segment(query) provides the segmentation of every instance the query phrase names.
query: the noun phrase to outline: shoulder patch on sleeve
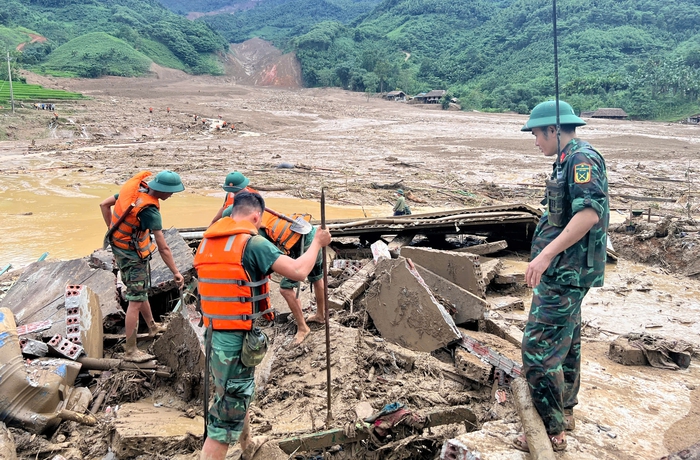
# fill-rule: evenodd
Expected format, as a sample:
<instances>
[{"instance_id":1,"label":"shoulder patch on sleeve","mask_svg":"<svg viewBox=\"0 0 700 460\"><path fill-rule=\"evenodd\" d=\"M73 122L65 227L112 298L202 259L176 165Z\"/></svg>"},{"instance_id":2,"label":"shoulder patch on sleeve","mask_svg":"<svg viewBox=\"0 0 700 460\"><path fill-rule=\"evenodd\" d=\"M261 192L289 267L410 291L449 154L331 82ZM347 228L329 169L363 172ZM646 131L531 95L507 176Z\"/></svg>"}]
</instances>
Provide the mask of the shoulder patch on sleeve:
<instances>
[{"instance_id":1,"label":"shoulder patch on sleeve","mask_svg":"<svg viewBox=\"0 0 700 460\"><path fill-rule=\"evenodd\" d=\"M587 163L579 163L574 166L575 177L574 178L574 182L578 184L583 184L591 182L591 165Z\"/></svg>"}]
</instances>

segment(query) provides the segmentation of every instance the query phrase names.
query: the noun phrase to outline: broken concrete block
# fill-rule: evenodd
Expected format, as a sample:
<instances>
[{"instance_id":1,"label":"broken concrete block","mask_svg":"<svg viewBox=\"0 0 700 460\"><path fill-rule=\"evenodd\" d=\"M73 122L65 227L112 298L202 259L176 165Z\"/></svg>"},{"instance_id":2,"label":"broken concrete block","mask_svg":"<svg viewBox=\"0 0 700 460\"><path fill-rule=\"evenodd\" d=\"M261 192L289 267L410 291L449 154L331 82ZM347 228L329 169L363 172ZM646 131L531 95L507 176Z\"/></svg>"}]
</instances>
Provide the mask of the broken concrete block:
<instances>
[{"instance_id":1,"label":"broken concrete block","mask_svg":"<svg viewBox=\"0 0 700 460\"><path fill-rule=\"evenodd\" d=\"M457 347L455 350L454 360L455 358L455 367L458 373L474 381L487 385L493 373L493 366L484 362L476 356L464 349Z\"/></svg>"},{"instance_id":2,"label":"broken concrete block","mask_svg":"<svg viewBox=\"0 0 700 460\"><path fill-rule=\"evenodd\" d=\"M501 338L518 347L522 347L523 332L516 327L496 318L489 317L479 322L479 330L496 336Z\"/></svg>"},{"instance_id":3,"label":"broken concrete block","mask_svg":"<svg viewBox=\"0 0 700 460\"><path fill-rule=\"evenodd\" d=\"M113 253L112 253L111 249L97 249L91 254L89 259L89 263L91 267L109 271L112 271L116 269Z\"/></svg>"},{"instance_id":4,"label":"broken concrete block","mask_svg":"<svg viewBox=\"0 0 700 460\"><path fill-rule=\"evenodd\" d=\"M485 255L494 253L507 248L508 246L507 241L501 239L501 241L479 244L455 249L452 251L459 252L467 252L476 255Z\"/></svg>"},{"instance_id":5,"label":"broken concrete block","mask_svg":"<svg viewBox=\"0 0 700 460\"><path fill-rule=\"evenodd\" d=\"M520 310L524 310L524 304L523 300L517 297L511 296L498 296L492 297L488 296L486 300L490 305L490 310L493 311L505 312L509 312L515 309Z\"/></svg>"},{"instance_id":6,"label":"broken concrete block","mask_svg":"<svg viewBox=\"0 0 700 460\"><path fill-rule=\"evenodd\" d=\"M457 312L453 317L455 324L459 325L468 322L482 319L485 312L488 306L487 302L468 291L425 268L417 264L414 264L419 273L432 292L443 298L454 306Z\"/></svg>"},{"instance_id":7,"label":"broken concrete block","mask_svg":"<svg viewBox=\"0 0 700 460\"><path fill-rule=\"evenodd\" d=\"M525 273L527 269L528 263L527 261L507 259L500 259L504 266L499 271L492 281L493 283L501 285L506 284L517 284L515 283L523 284L525 281Z\"/></svg>"},{"instance_id":8,"label":"broken concrete block","mask_svg":"<svg viewBox=\"0 0 700 460\"><path fill-rule=\"evenodd\" d=\"M173 258L178 269L185 279L185 283L189 282L195 272L193 264L193 256L192 251L175 227L163 232L166 241L172 253ZM177 288L173 275L169 268L164 263L158 251L156 251L153 256L150 262L151 276L151 286L148 293L150 297L160 293L169 291Z\"/></svg>"},{"instance_id":9,"label":"broken concrete block","mask_svg":"<svg viewBox=\"0 0 700 460\"><path fill-rule=\"evenodd\" d=\"M28 266L6 295L0 302L1 307L9 308L15 315L17 322L21 325L51 320L51 327L41 331L41 337L46 340L58 334L65 335L66 330L64 302L66 285L87 285L97 296L102 317L103 325L123 318L124 314L117 300L115 275L110 271L91 268L85 259L75 259L67 261L36 262Z\"/></svg>"},{"instance_id":10,"label":"broken concrete block","mask_svg":"<svg viewBox=\"0 0 700 460\"><path fill-rule=\"evenodd\" d=\"M357 272L350 278L332 292L329 296L328 303L330 309L342 310L363 293L370 284L374 276L376 267L374 261L369 261Z\"/></svg>"},{"instance_id":11,"label":"broken concrete block","mask_svg":"<svg viewBox=\"0 0 700 460\"><path fill-rule=\"evenodd\" d=\"M67 285L65 293L66 325L66 337L69 341L82 346L88 356L92 358L101 358L103 354L103 327L102 314L97 297L89 287L84 285Z\"/></svg>"},{"instance_id":12,"label":"broken concrete block","mask_svg":"<svg viewBox=\"0 0 700 460\"><path fill-rule=\"evenodd\" d=\"M491 334L479 331L472 331L459 328L462 335L462 339L459 343L460 346L484 361L492 365L498 370L505 372L512 377L520 376L521 372L521 363L522 355L521 350L504 339Z\"/></svg>"},{"instance_id":13,"label":"broken concrete block","mask_svg":"<svg viewBox=\"0 0 700 460\"><path fill-rule=\"evenodd\" d=\"M47 344L41 341L30 339L22 338L24 339L20 339L20 346L22 350L22 354L26 357L32 358L43 357L47 355L49 351Z\"/></svg>"},{"instance_id":14,"label":"broken concrete block","mask_svg":"<svg viewBox=\"0 0 700 460\"><path fill-rule=\"evenodd\" d=\"M83 351L83 347L70 341L62 336L57 334L47 343L50 350L54 355L74 360L78 358Z\"/></svg>"},{"instance_id":15,"label":"broken concrete block","mask_svg":"<svg viewBox=\"0 0 700 460\"><path fill-rule=\"evenodd\" d=\"M203 398L203 382L204 368L206 364L204 338L204 328L198 326L201 316L195 309L194 305L186 305L170 318L167 330L153 343L153 352L158 359L158 362L170 368L176 377L175 388L185 401Z\"/></svg>"},{"instance_id":16,"label":"broken concrete block","mask_svg":"<svg viewBox=\"0 0 700 460\"><path fill-rule=\"evenodd\" d=\"M381 260L376 269L378 293L366 299L367 310L383 338L415 351L431 352L461 338L458 330L448 312L435 298L418 273L405 258Z\"/></svg>"},{"instance_id":17,"label":"broken concrete block","mask_svg":"<svg viewBox=\"0 0 700 460\"><path fill-rule=\"evenodd\" d=\"M467 253L458 253L427 248L408 247L404 247L401 253L403 257L409 258L415 263L429 270L479 297L484 298L485 292L485 286L481 270L479 256Z\"/></svg>"},{"instance_id":18,"label":"broken concrete block","mask_svg":"<svg viewBox=\"0 0 700 460\"><path fill-rule=\"evenodd\" d=\"M499 259L490 259L484 260L482 257L481 261L481 268L485 286L489 284L501 270L503 265L502 261Z\"/></svg>"},{"instance_id":19,"label":"broken concrete block","mask_svg":"<svg viewBox=\"0 0 700 460\"><path fill-rule=\"evenodd\" d=\"M155 452L160 452L165 448L179 442L184 443L188 437L201 438L203 434L203 419L200 415L193 418L184 417L182 412L162 406L157 408L152 403L142 402L121 404L118 417L112 421L113 433L111 440L111 447L118 458L134 458L141 455L153 456Z\"/></svg>"},{"instance_id":20,"label":"broken concrete block","mask_svg":"<svg viewBox=\"0 0 700 460\"><path fill-rule=\"evenodd\" d=\"M609 354L610 359L620 364L628 366L639 366L650 365L644 354L643 350L632 345L627 338L619 337L617 339L610 343Z\"/></svg>"}]
</instances>

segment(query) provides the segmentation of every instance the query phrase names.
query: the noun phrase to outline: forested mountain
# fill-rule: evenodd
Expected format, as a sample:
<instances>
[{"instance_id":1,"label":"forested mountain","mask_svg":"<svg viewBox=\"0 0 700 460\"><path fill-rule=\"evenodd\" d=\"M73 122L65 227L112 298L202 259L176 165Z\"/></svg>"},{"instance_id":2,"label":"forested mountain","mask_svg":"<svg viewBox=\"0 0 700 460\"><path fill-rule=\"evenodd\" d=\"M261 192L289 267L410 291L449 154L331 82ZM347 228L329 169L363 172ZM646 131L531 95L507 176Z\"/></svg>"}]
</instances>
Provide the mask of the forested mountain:
<instances>
[{"instance_id":1,"label":"forested mountain","mask_svg":"<svg viewBox=\"0 0 700 460\"><path fill-rule=\"evenodd\" d=\"M164 66L181 69L193 73L221 73L221 68L212 53L225 50L227 42L203 22L193 22L172 13L155 0L1 0L0 5L0 43L9 49L15 49L18 45L24 49L16 55L21 65L50 73L94 77L107 74L130 76L138 75L148 69L151 60Z\"/></svg>"},{"instance_id":2,"label":"forested mountain","mask_svg":"<svg viewBox=\"0 0 700 460\"><path fill-rule=\"evenodd\" d=\"M296 52L301 62L305 83L310 86L334 85L359 91L371 91L399 89L412 93L440 88L449 90L468 108L527 112L538 102L553 95L552 0L385 0L369 12L348 23L330 17L328 10L334 2L319 0L273 0L259 3L257 8L234 14L201 18L232 41L241 41L253 35L272 40L279 46ZM645 118L674 117L690 111L698 111L700 88L700 0L559 0L558 5L560 80L562 95L580 111L607 106L622 107L634 116Z\"/></svg>"}]
</instances>

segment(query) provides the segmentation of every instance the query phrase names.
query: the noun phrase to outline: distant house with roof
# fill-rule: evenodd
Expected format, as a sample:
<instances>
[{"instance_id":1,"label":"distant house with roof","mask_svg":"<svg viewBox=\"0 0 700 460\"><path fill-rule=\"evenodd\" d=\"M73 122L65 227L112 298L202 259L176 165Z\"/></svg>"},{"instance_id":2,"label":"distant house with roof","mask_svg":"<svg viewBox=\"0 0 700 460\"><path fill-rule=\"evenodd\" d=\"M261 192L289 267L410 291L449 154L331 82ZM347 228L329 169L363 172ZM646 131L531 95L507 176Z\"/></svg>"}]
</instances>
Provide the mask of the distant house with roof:
<instances>
[{"instance_id":1,"label":"distant house with roof","mask_svg":"<svg viewBox=\"0 0 700 460\"><path fill-rule=\"evenodd\" d=\"M398 101L405 101L406 99L406 94L402 91L391 91L386 94L385 97L387 100Z\"/></svg>"},{"instance_id":2,"label":"distant house with roof","mask_svg":"<svg viewBox=\"0 0 700 460\"><path fill-rule=\"evenodd\" d=\"M616 119L622 120L628 118L628 114L624 110L620 108L600 108L591 114L591 118Z\"/></svg>"},{"instance_id":3,"label":"distant house with roof","mask_svg":"<svg viewBox=\"0 0 700 460\"><path fill-rule=\"evenodd\" d=\"M446 90L432 90L426 94L425 95L423 101L425 103L431 103L435 104L439 103L440 99L446 94Z\"/></svg>"}]
</instances>

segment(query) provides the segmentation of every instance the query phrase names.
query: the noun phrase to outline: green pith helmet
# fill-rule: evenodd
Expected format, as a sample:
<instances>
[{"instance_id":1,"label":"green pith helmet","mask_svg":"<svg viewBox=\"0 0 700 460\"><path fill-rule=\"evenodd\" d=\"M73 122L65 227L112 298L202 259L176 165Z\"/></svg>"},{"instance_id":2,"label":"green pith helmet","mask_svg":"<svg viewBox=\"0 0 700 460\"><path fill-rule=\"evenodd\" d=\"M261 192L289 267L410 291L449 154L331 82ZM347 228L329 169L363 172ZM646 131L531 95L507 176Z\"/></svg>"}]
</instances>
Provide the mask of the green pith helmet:
<instances>
[{"instance_id":1,"label":"green pith helmet","mask_svg":"<svg viewBox=\"0 0 700 460\"><path fill-rule=\"evenodd\" d=\"M556 110L555 101L546 101L535 106L531 112L529 119L520 131L530 131L534 128L539 128L556 125ZM587 123L575 115L573 108L567 103L560 100L559 103L560 121L560 125L582 126Z\"/></svg>"},{"instance_id":2,"label":"green pith helmet","mask_svg":"<svg viewBox=\"0 0 700 460\"><path fill-rule=\"evenodd\" d=\"M177 193L185 190L180 177L176 172L165 170L158 173L148 184L149 188L155 191L166 193Z\"/></svg>"},{"instance_id":3,"label":"green pith helmet","mask_svg":"<svg viewBox=\"0 0 700 460\"><path fill-rule=\"evenodd\" d=\"M403 196L404 195L404 191L401 189L397 189L396 193L399 195Z\"/></svg>"},{"instance_id":4,"label":"green pith helmet","mask_svg":"<svg viewBox=\"0 0 700 460\"><path fill-rule=\"evenodd\" d=\"M239 172L235 171L230 173L226 176L225 183L221 186L225 191L235 193L240 191L246 187L250 182L248 178Z\"/></svg>"}]
</instances>

